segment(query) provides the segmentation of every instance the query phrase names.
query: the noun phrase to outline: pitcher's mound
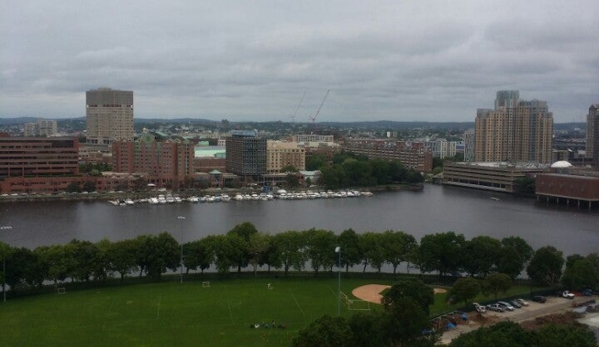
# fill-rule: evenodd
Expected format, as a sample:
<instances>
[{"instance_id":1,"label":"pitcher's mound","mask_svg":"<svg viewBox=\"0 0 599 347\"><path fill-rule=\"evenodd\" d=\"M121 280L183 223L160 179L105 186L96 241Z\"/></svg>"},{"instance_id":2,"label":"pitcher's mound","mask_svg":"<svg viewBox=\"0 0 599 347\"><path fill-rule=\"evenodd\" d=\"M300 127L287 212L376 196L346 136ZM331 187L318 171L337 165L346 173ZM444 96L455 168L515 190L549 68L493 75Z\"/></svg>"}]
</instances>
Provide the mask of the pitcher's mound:
<instances>
[{"instance_id":1,"label":"pitcher's mound","mask_svg":"<svg viewBox=\"0 0 599 347\"><path fill-rule=\"evenodd\" d=\"M367 301L372 303L381 304L382 297L381 293L386 289L391 287L387 285L374 284L370 284L355 288L352 292L352 295L362 300ZM436 294L443 293L447 293L447 290L442 288L434 288L434 293Z\"/></svg>"}]
</instances>

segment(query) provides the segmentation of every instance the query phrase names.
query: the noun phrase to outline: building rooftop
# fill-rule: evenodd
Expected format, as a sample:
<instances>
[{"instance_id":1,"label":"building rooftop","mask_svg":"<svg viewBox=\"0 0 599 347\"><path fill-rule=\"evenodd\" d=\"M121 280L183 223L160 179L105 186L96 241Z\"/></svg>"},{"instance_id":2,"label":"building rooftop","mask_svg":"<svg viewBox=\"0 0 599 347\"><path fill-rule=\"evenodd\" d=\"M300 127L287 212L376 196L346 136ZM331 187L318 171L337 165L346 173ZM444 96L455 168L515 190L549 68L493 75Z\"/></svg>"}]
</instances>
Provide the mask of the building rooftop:
<instances>
[{"instance_id":1,"label":"building rooftop","mask_svg":"<svg viewBox=\"0 0 599 347\"><path fill-rule=\"evenodd\" d=\"M545 169L549 168L549 165L535 162L518 162L514 163L508 162L457 162L454 164L469 166L475 166L493 168L505 168L528 169Z\"/></svg>"}]
</instances>

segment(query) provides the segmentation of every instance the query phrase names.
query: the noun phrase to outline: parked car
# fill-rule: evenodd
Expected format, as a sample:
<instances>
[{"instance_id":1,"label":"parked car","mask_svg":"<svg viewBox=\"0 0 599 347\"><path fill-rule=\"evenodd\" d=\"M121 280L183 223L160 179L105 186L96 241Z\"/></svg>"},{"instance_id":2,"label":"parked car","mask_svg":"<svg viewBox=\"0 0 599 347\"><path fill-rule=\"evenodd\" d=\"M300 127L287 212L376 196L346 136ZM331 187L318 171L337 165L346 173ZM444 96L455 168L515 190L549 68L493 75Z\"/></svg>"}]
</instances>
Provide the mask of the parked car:
<instances>
[{"instance_id":1,"label":"parked car","mask_svg":"<svg viewBox=\"0 0 599 347\"><path fill-rule=\"evenodd\" d=\"M515 308L520 308L523 306L516 300L513 300L509 301L509 303L510 304Z\"/></svg>"},{"instance_id":2,"label":"parked car","mask_svg":"<svg viewBox=\"0 0 599 347\"><path fill-rule=\"evenodd\" d=\"M594 295L594 293L592 289L585 289L581 292L583 296L590 296Z\"/></svg>"},{"instance_id":3,"label":"parked car","mask_svg":"<svg viewBox=\"0 0 599 347\"><path fill-rule=\"evenodd\" d=\"M485 313L486 311L486 307L477 303L473 303L475 310L480 313Z\"/></svg>"},{"instance_id":4,"label":"parked car","mask_svg":"<svg viewBox=\"0 0 599 347\"><path fill-rule=\"evenodd\" d=\"M522 306L528 306L529 304L526 300L519 298L514 300L516 301Z\"/></svg>"},{"instance_id":5,"label":"parked car","mask_svg":"<svg viewBox=\"0 0 599 347\"><path fill-rule=\"evenodd\" d=\"M576 295L572 293L567 290L564 291L560 293L562 294L560 296L564 298L570 299L574 299L575 296Z\"/></svg>"},{"instance_id":6,"label":"parked car","mask_svg":"<svg viewBox=\"0 0 599 347\"><path fill-rule=\"evenodd\" d=\"M506 310L513 311L514 311L514 307L510 304L504 301L500 301L496 303L501 306Z\"/></svg>"},{"instance_id":7,"label":"parked car","mask_svg":"<svg viewBox=\"0 0 599 347\"><path fill-rule=\"evenodd\" d=\"M547 300L545 296L537 295L532 298L533 301L540 303L545 303Z\"/></svg>"},{"instance_id":8,"label":"parked car","mask_svg":"<svg viewBox=\"0 0 599 347\"><path fill-rule=\"evenodd\" d=\"M505 310L501 305L497 304L489 304L488 306L487 304L487 309L492 310L490 311L500 312L504 312Z\"/></svg>"}]
</instances>

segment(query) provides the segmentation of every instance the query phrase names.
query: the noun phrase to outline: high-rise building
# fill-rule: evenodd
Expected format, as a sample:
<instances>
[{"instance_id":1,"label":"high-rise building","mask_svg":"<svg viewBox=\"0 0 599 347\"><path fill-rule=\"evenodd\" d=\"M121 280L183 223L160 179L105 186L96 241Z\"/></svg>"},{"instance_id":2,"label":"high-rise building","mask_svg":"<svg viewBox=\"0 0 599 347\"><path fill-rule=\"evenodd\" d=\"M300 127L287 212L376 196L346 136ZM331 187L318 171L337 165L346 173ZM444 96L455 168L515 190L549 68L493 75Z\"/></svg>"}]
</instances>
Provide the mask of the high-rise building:
<instances>
[{"instance_id":1,"label":"high-rise building","mask_svg":"<svg viewBox=\"0 0 599 347\"><path fill-rule=\"evenodd\" d=\"M594 104L589 107L589 111L587 117L587 125L586 148L586 157L593 160L594 165L599 166L599 102L598 104Z\"/></svg>"},{"instance_id":2,"label":"high-rise building","mask_svg":"<svg viewBox=\"0 0 599 347\"><path fill-rule=\"evenodd\" d=\"M548 111L547 102L538 100L526 101L518 100L518 91L499 91L495 103L496 109L478 109L475 124L475 161L486 162L506 161L511 162L529 162L550 163L552 159L553 114Z\"/></svg>"},{"instance_id":3,"label":"high-rise building","mask_svg":"<svg viewBox=\"0 0 599 347\"><path fill-rule=\"evenodd\" d=\"M101 88L92 90L86 92L86 121L87 143L92 144L110 145L113 141L126 140L133 140L134 133L133 122L133 91L127 91L115 90L108 88Z\"/></svg>"},{"instance_id":4,"label":"high-rise building","mask_svg":"<svg viewBox=\"0 0 599 347\"><path fill-rule=\"evenodd\" d=\"M242 176L258 176L267 173L267 139L258 137L254 131L233 131L226 141L226 168L227 172Z\"/></svg>"},{"instance_id":5,"label":"high-rise building","mask_svg":"<svg viewBox=\"0 0 599 347\"><path fill-rule=\"evenodd\" d=\"M53 136L57 134L57 122L54 120L50 120L40 119L35 122L29 123L24 124L24 136L27 137L50 136Z\"/></svg>"}]
</instances>

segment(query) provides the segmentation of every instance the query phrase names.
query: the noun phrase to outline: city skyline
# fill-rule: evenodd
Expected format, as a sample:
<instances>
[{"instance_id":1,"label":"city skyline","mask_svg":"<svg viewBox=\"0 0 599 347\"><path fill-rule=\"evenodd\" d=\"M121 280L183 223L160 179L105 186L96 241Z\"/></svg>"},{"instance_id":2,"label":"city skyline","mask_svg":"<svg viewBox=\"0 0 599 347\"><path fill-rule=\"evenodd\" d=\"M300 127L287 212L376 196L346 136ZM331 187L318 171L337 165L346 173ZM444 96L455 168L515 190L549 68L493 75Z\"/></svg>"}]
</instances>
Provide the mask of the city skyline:
<instances>
[{"instance_id":1,"label":"city skyline","mask_svg":"<svg viewBox=\"0 0 599 347\"><path fill-rule=\"evenodd\" d=\"M12 3L0 0L5 9L0 16L0 118L29 116L56 119L85 116L85 91L102 87L134 91L136 100L135 118L203 118L211 120L309 122L331 89L315 122L340 122L369 120L474 122L477 108L493 108L493 94L500 90L519 90L522 100L546 100L556 122L585 122L589 106L599 101L599 38L596 20L599 15L599 4L591 0L568 2L525 2L429 1L398 3L394 1L350 2L345 1L284 3L271 1L252 3L225 2L211 3L175 2L163 5L138 2L79 2L62 7L40 1Z\"/></svg>"}]
</instances>

